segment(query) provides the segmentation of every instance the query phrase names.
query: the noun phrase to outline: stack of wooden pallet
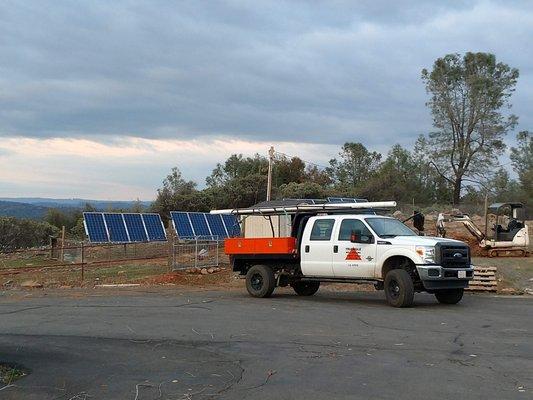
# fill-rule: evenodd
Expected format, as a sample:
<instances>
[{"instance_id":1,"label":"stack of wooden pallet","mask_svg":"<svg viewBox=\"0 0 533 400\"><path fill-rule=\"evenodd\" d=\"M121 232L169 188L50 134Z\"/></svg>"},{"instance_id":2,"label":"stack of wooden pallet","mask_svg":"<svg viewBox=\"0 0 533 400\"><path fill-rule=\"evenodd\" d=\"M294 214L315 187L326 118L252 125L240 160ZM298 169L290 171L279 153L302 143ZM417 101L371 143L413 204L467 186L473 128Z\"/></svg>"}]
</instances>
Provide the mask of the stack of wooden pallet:
<instances>
[{"instance_id":1,"label":"stack of wooden pallet","mask_svg":"<svg viewBox=\"0 0 533 400\"><path fill-rule=\"evenodd\" d=\"M496 292L497 290L496 267L485 267L476 266L474 269L474 274L473 279L469 282L469 286L467 290L476 291L483 291Z\"/></svg>"}]
</instances>

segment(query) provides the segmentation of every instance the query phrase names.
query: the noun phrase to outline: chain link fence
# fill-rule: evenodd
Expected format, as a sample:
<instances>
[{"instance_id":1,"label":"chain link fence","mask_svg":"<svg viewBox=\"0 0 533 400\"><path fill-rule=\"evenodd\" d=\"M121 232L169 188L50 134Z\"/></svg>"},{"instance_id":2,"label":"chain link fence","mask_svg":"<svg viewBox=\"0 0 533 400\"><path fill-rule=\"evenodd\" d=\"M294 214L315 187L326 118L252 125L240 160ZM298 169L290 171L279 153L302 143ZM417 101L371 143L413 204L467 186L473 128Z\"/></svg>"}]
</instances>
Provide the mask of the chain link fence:
<instances>
[{"instance_id":1,"label":"chain link fence","mask_svg":"<svg viewBox=\"0 0 533 400\"><path fill-rule=\"evenodd\" d=\"M174 238L172 246L172 270L180 270L192 268L199 268L218 267L221 260L221 252L223 252L223 241L197 238L188 240L181 240Z\"/></svg>"}]
</instances>

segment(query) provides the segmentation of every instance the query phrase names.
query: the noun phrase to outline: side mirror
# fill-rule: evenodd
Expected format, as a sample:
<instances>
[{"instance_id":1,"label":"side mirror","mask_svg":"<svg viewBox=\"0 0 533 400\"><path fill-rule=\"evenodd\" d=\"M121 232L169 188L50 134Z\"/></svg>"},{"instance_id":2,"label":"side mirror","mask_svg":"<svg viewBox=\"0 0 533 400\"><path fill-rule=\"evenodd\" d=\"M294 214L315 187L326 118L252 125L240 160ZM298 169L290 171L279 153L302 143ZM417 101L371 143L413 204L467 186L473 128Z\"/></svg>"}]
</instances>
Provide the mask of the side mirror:
<instances>
[{"instance_id":1,"label":"side mirror","mask_svg":"<svg viewBox=\"0 0 533 400\"><path fill-rule=\"evenodd\" d=\"M360 239L360 243L370 244L374 242L373 237L372 235L362 235Z\"/></svg>"},{"instance_id":2,"label":"side mirror","mask_svg":"<svg viewBox=\"0 0 533 400\"><path fill-rule=\"evenodd\" d=\"M361 231L352 231L350 238L351 243L357 243L370 244L374 242L373 236L369 234L365 235L361 234Z\"/></svg>"}]
</instances>

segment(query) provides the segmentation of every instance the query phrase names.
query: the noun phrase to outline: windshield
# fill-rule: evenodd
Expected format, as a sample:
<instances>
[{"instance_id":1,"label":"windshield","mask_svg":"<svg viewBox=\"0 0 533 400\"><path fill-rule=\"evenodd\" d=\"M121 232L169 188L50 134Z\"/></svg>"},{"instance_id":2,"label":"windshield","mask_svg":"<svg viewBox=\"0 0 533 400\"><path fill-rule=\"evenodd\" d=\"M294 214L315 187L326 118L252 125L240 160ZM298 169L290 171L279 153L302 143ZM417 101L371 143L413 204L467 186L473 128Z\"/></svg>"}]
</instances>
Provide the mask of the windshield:
<instances>
[{"instance_id":1,"label":"windshield","mask_svg":"<svg viewBox=\"0 0 533 400\"><path fill-rule=\"evenodd\" d=\"M397 219L387 218L365 218L366 221L371 227L378 236L382 238L390 238L398 236L416 236L416 233Z\"/></svg>"}]
</instances>

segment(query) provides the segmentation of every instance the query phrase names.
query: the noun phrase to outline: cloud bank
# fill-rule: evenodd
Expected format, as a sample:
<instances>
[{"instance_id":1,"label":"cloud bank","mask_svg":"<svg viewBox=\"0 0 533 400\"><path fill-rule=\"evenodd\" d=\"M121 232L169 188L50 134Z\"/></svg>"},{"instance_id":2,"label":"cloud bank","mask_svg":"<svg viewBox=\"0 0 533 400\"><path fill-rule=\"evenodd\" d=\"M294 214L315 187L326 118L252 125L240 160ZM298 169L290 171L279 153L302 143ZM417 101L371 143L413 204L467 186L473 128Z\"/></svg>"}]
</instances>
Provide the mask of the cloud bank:
<instances>
[{"instance_id":1,"label":"cloud bank","mask_svg":"<svg viewBox=\"0 0 533 400\"><path fill-rule=\"evenodd\" d=\"M519 130L533 128L531 109L533 97L533 3L526 1L467 1L450 4L420 1L390 2L361 1L285 2L254 1L184 2L91 1L77 2L57 1L45 5L40 2L8 1L0 5L0 148L0 164L0 195L65 195L106 197L110 194L106 187L115 187L113 196L149 198L171 166L178 165L186 176L202 181L223 153L259 151L264 154L270 144L282 142L296 155L306 151L298 142L319 150L308 154L313 162L333 156L345 141L360 141L372 149L383 149L395 142L410 146L417 136L432 129L420 72L437 58L449 52L488 51L522 72L513 102L513 110L520 118ZM16 152L19 142L26 150L29 142L35 147L32 158ZM82 150L99 153L98 162L88 162L89 156ZM29 175L47 174L40 187ZM105 184L101 191L87 185Z\"/></svg>"}]
</instances>

